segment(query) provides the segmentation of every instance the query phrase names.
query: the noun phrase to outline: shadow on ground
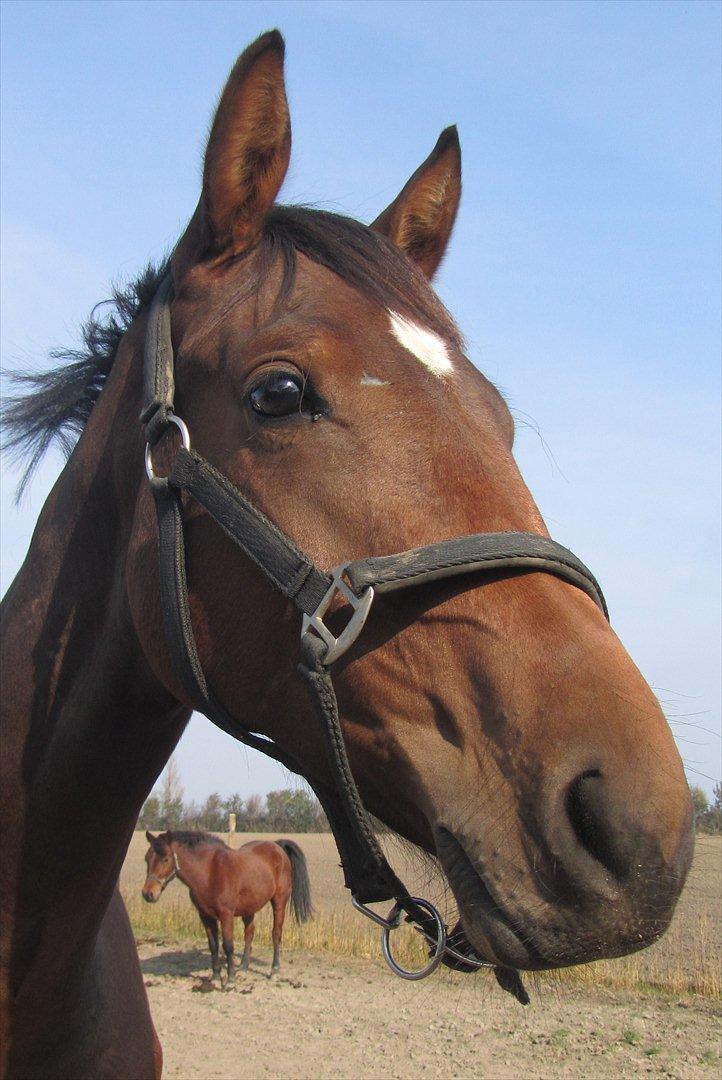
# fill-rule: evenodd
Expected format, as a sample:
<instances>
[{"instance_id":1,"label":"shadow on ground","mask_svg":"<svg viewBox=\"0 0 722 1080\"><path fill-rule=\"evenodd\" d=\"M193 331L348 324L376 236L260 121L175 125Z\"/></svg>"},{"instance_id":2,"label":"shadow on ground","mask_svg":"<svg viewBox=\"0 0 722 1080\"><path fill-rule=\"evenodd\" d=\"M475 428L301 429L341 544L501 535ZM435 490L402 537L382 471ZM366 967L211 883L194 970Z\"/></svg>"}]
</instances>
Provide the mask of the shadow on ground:
<instances>
[{"instance_id":1,"label":"shadow on ground","mask_svg":"<svg viewBox=\"0 0 722 1080\"><path fill-rule=\"evenodd\" d=\"M140 965L143 976L169 976L195 978L202 976L210 976L210 960L208 952L197 948L164 952L141 960ZM267 961L251 957L251 971L261 974L268 974L270 967Z\"/></svg>"}]
</instances>

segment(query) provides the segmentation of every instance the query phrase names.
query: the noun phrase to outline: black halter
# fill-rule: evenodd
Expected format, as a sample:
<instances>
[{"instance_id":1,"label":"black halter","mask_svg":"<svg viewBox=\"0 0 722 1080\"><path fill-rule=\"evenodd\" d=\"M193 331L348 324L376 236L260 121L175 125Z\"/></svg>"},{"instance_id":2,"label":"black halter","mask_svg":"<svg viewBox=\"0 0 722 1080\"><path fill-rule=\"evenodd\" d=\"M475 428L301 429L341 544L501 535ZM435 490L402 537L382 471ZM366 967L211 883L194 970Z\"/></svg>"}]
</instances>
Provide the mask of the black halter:
<instances>
[{"instance_id":1,"label":"black halter","mask_svg":"<svg viewBox=\"0 0 722 1080\"><path fill-rule=\"evenodd\" d=\"M160 285L149 313L144 360L144 400L141 418L147 434L146 467L158 514L161 606L170 655L180 681L194 706L230 736L276 759L293 772L303 775L303 766L271 741L248 730L216 701L207 684L197 652L188 603L181 495L184 491L194 498L271 581L302 612L300 675L307 686L320 723L330 765L331 786L313 785L333 829L347 885L357 907L385 927L385 956L397 973L412 976L395 965L388 948L388 934L405 917L415 922L434 946L430 971L439 961L468 971L488 964L476 957L467 945L462 954L447 943L446 929L432 904L411 896L388 864L375 836L350 769L329 666L351 646L361 632L376 593L390 592L435 580L482 571L547 571L573 584L589 595L608 618L604 595L592 574L572 552L544 536L520 532L484 533L451 539L402 553L353 561L328 572L321 570L226 478L191 448L188 428L174 413L174 367L170 313L172 282L169 275ZM167 478L154 475L151 449L171 424L181 431L182 441ZM336 639L322 619L338 591L350 605L353 613L343 632ZM500 982L522 999L526 994L507 969L495 969ZM387 920L368 910L366 904L394 899L395 907Z\"/></svg>"}]
</instances>

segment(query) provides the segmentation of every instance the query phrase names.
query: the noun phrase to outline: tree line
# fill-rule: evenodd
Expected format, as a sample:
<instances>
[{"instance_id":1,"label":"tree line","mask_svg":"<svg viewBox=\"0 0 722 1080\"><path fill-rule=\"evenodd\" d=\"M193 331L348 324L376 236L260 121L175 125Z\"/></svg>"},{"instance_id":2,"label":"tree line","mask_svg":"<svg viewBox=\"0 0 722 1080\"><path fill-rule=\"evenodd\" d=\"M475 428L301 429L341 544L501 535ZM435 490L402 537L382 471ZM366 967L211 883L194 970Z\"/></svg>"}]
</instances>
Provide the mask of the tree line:
<instances>
[{"instance_id":1,"label":"tree line","mask_svg":"<svg viewBox=\"0 0 722 1080\"><path fill-rule=\"evenodd\" d=\"M318 801L305 790L284 789L271 792L264 797L254 794L244 798L237 793L225 798L216 793L209 795L203 803L186 801L175 761L171 759L164 773L160 790L151 794L144 804L139 817L137 827L142 830L195 829L216 832L228 832L230 813L236 814L236 829L240 832L318 832L329 831L328 821Z\"/></svg>"},{"instance_id":2,"label":"tree line","mask_svg":"<svg viewBox=\"0 0 722 1080\"><path fill-rule=\"evenodd\" d=\"M718 782L714 787L712 803L710 803L704 791L699 786L691 787L691 792L695 816L696 831L708 834L722 834L722 782Z\"/></svg>"},{"instance_id":3,"label":"tree line","mask_svg":"<svg viewBox=\"0 0 722 1080\"><path fill-rule=\"evenodd\" d=\"M145 803L138 820L138 829L162 830L178 828L201 829L213 832L227 832L230 813L236 814L236 830L242 832L329 832L329 824L319 802L305 790L284 789L270 793L264 798L256 793L244 798L237 793L225 798L214 792L201 804L184 801L183 790L175 761L171 759L164 773L160 791L152 793ZM715 784L711 803L702 788L694 785L691 790L697 832L709 834L722 834L722 782Z\"/></svg>"}]
</instances>

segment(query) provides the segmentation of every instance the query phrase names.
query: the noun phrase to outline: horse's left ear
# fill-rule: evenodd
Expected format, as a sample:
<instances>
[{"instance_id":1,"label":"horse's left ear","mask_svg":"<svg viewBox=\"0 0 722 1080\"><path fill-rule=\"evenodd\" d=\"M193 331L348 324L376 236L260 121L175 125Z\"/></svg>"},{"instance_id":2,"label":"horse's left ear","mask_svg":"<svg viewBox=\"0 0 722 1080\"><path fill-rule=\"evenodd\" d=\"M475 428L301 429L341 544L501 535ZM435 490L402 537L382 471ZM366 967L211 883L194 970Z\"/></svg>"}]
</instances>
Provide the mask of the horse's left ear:
<instances>
[{"instance_id":1,"label":"horse's left ear","mask_svg":"<svg viewBox=\"0 0 722 1080\"><path fill-rule=\"evenodd\" d=\"M151 832L146 830L146 838L151 845L155 844L156 838Z\"/></svg>"},{"instance_id":2,"label":"horse's left ear","mask_svg":"<svg viewBox=\"0 0 722 1080\"><path fill-rule=\"evenodd\" d=\"M209 256L237 255L253 246L259 238L265 217L275 200L286 174L290 157L291 128L283 74L285 45L280 32L274 30L262 35L243 52L234 65L220 99L209 135L204 161L202 194L198 207L174 254L173 269L176 277L180 277L191 263Z\"/></svg>"},{"instance_id":3,"label":"horse's left ear","mask_svg":"<svg viewBox=\"0 0 722 1080\"><path fill-rule=\"evenodd\" d=\"M430 155L412 176L396 199L376 220L371 227L391 240L415 262L430 279L433 275L444 255L457 213L461 192L461 152L457 129L452 126L443 131Z\"/></svg>"}]
</instances>

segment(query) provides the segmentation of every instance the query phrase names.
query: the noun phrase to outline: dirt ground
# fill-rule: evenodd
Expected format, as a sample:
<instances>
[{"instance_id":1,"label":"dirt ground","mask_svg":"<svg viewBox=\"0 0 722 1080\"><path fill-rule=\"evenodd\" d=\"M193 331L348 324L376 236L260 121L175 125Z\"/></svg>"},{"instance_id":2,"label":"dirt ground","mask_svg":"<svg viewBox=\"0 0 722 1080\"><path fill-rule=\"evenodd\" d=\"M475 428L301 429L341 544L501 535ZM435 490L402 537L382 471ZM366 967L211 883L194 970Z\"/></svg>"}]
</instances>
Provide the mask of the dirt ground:
<instances>
[{"instance_id":1,"label":"dirt ground","mask_svg":"<svg viewBox=\"0 0 722 1080\"><path fill-rule=\"evenodd\" d=\"M269 959L264 950L232 991L209 990L207 953L191 944L186 947L140 946L140 954L153 1016L164 1050L165 1078L378 1078L525 1077L623 1078L644 1075L685 1079L720 1075L720 1012L714 1003L701 998L666 999L658 995L546 986L532 992L532 1004L525 1009L500 991L489 975L468 978L445 971L420 984L402 983L379 962L287 951L280 974L269 978Z\"/></svg>"}]
</instances>

